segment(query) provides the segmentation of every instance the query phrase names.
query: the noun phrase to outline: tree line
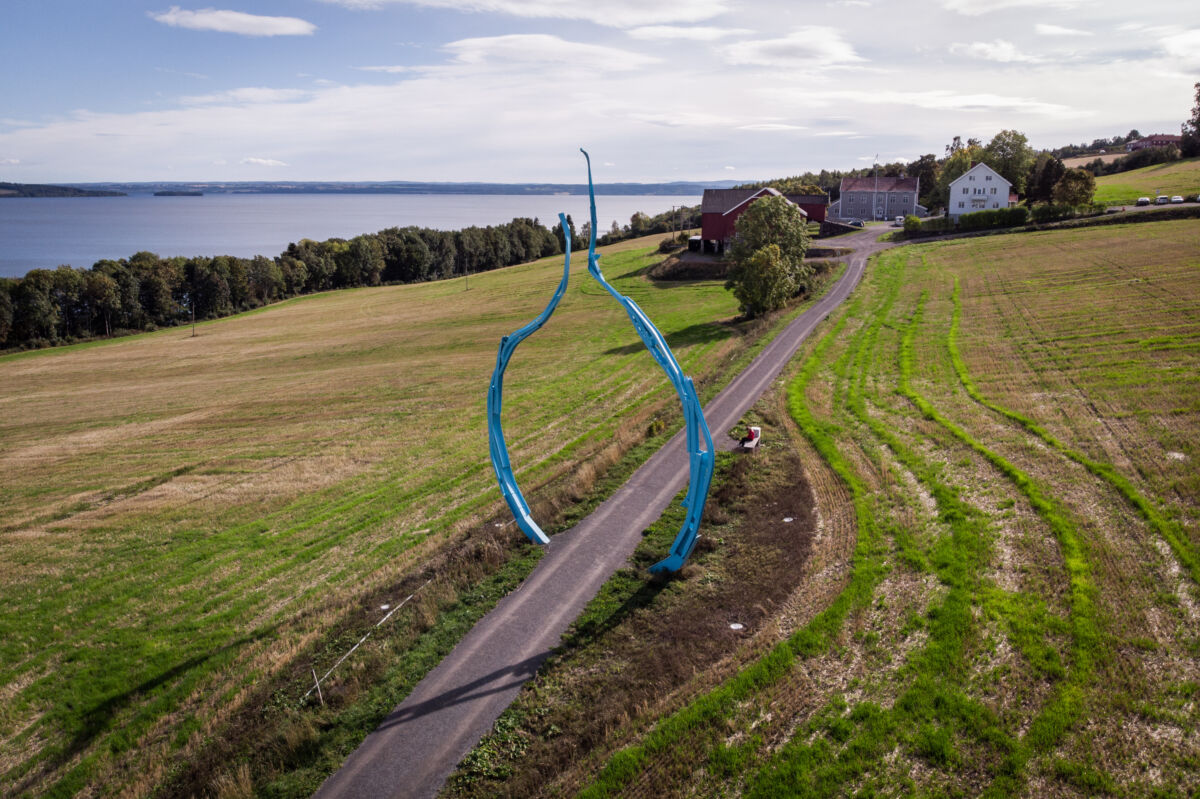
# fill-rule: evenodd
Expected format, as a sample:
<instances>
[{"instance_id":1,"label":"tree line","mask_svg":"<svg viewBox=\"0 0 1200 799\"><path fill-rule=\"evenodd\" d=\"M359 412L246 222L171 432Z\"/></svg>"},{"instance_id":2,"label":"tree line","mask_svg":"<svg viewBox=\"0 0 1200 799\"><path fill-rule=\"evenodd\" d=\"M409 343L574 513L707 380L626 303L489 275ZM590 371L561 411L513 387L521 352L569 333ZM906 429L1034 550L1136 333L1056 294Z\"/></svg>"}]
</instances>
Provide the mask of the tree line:
<instances>
[{"instance_id":1,"label":"tree line","mask_svg":"<svg viewBox=\"0 0 1200 799\"><path fill-rule=\"evenodd\" d=\"M91 338L151 330L197 320L214 319L295 296L334 289L425 282L487 271L562 253L569 234L573 250L586 249L591 226L586 221L578 232L569 215L565 235L560 222L547 229L538 219L516 218L505 224L448 231L417 227L395 227L349 239L333 238L319 242L307 238L291 244L277 257L163 257L143 250L126 259L98 261L89 269L60 266L55 269L33 269L20 279L0 279L0 348L39 347ZM638 211L624 227L614 221L610 230L597 239L602 244L699 225L699 205L651 216Z\"/></svg>"}]
</instances>

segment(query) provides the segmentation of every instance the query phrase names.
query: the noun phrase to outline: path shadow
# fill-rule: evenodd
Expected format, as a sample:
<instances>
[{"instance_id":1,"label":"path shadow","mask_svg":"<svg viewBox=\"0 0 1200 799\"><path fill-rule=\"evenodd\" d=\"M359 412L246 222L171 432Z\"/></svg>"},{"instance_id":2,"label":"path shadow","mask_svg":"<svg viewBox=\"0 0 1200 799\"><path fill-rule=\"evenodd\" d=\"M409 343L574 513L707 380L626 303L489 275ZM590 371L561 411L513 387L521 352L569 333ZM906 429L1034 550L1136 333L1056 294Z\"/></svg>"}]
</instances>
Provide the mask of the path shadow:
<instances>
[{"instance_id":1,"label":"path shadow","mask_svg":"<svg viewBox=\"0 0 1200 799\"><path fill-rule=\"evenodd\" d=\"M464 685L453 688L433 698L406 707L402 705L386 717L376 730L382 730L403 724L450 707L504 691L522 685L535 675L538 669L551 653L546 650L514 664L497 669ZM493 684L507 677L514 678L499 684Z\"/></svg>"}]
</instances>

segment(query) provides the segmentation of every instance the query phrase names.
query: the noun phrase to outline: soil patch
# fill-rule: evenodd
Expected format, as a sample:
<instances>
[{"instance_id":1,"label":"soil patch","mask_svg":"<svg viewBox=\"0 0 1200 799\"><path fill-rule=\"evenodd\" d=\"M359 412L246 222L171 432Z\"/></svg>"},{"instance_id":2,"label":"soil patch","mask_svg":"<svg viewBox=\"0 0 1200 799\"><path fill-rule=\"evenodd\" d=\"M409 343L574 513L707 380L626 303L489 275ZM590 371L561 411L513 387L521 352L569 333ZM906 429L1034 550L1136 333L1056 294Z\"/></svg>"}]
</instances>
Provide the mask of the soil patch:
<instances>
[{"instance_id":1,"label":"soil patch","mask_svg":"<svg viewBox=\"0 0 1200 799\"><path fill-rule=\"evenodd\" d=\"M758 453L724 455L708 502L707 525L690 565L678 577L662 581L645 574L657 550L652 545L634 555L638 569L617 573L618 596L600 596L568 635L562 652L548 664L451 778L449 795L525 797L572 789L582 763L622 742L641 717L658 717L665 704L675 703L706 688L728 671L718 664L746 648L760 628L770 624L794 590L812 548L817 526L813 495L800 458L783 436L777 444L764 444ZM595 614L596 604L608 601L610 612ZM666 533L675 533L668 513Z\"/></svg>"}]
</instances>

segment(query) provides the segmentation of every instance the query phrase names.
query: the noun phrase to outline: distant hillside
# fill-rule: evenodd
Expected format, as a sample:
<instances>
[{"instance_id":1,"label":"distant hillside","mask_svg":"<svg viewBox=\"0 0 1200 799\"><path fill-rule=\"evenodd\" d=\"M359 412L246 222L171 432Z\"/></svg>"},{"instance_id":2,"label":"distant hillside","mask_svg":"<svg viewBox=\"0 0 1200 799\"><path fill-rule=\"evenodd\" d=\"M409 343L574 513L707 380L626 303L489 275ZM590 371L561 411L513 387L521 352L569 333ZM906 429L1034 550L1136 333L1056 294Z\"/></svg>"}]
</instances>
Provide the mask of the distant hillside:
<instances>
[{"instance_id":1,"label":"distant hillside","mask_svg":"<svg viewBox=\"0 0 1200 799\"><path fill-rule=\"evenodd\" d=\"M1096 179L1095 201L1113 205L1123 204L1131 205L1140 197L1154 197L1159 194L1190 197L1200 193L1200 159L1194 158L1153 165L1126 172L1103 176Z\"/></svg>"},{"instance_id":2,"label":"distant hillside","mask_svg":"<svg viewBox=\"0 0 1200 799\"><path fill-rule=\"evenodd\" d=\"M113 190L103 190L81 189L69 186L42 184L27 184L0 182L0 197L98 197L125 196L124 192Z\"/></svg>"},{"instance_id":3,"label":"distant hillside","mask_svg":"<svg viewBox=\"0 0 1200 799\"><path fill-rule=\"evenodd\" d=\"M147 194L165 192L202 192L206 194L434 194L493 195L553 195L557 194L586 195L588 184L453 182L371 181L365 182L179 182L84 183L89 189L112 191L129 194ZM678 181L661 183L618 183L596 184L597 195L669 195L692 196L702 194L705 188L730 188L736 181Z\"/></svg>"}]
</instances>

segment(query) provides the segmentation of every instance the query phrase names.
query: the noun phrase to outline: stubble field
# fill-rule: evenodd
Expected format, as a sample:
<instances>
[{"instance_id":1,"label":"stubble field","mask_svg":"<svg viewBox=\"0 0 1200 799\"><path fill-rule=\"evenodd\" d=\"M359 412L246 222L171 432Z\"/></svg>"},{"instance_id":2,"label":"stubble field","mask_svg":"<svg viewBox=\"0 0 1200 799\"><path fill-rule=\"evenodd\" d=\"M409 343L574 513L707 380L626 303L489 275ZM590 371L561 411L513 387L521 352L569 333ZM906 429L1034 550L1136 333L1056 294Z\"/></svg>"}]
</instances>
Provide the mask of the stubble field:
<instances>
[{"instance_id":1,"label":"stubble field","mask_svg":"<svg viewBox=\"0 0 1200 799\"><path fill-rule=\"evenodd\" d=\"M744 647L627 711L624 723L585 735L558 722L579 714L572 686L609 679L614 691L633 680L627 642L645 621L616 619L610 631L535 681L493 736L463 764L452 790L486 796L491 786L479 765L498 761L506 782L587 796L1190 796L1200 789L1200 481L1200 225L1182 221L983 238L901 248L878 257L858 294L797 359L785 394L792 420L776 417L763 440L785 440L794 426L803 437L804 475L817 515L810 559L797 571L796 596L826 597L817 603L786 602L755 624ZM691 600L699 609L728 556L720 543L662 607ZM564 735L589 740L567 765L548 769L542 754ZM750 533L736 516L717 532L735 553ZM497 758L497 740L518 740L520 754ZM708 635L728 636L727 619L717 617Z\"/></svg>"}]
</instances>

